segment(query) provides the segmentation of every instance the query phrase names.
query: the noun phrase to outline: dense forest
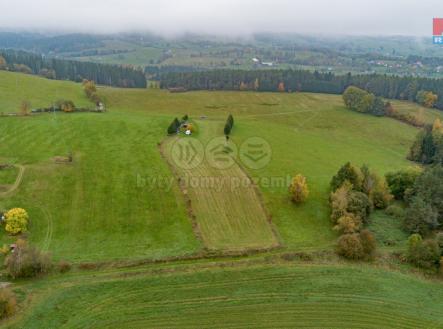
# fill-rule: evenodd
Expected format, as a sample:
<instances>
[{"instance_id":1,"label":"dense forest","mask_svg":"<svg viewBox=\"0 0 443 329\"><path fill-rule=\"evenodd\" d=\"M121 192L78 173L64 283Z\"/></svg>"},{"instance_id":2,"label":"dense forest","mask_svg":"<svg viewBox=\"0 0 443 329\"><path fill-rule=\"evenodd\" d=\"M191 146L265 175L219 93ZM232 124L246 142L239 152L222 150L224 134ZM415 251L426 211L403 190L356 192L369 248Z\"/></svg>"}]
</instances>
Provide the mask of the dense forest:
<instances>
[{"instance_id":1,"label":"dense forest","mask_svg":"<svg viewBox=\"0 0 443 329\"><path fill-rule=\"evenodd\" d=\"M0 69L3 69L31 74L37 74L51 79L76 81L79 82L83 80L92 80L99 84L119 87L136 88L145 88L147 84L144 73L129 66L102 64L87 62L74 61L62 59L51 58L27 52L7 49L9 50L0 50Z\"/></svg>"},{"instance_id":2,"label":"dense forest","mask_svg":"<svg viewBox=\"0 0 443 329\"><path fill-rule=\"evenodd\" d=\"M296 91L303 92L312 92L336 94L342 94L346 88L352 85L359 87L378 96L393 99L417 101L417 96L421 90L431 91L439 97L435 104L436 108L443 110L443 79L435 79L411 77L404 77L378 74L362 75L335 75L331 73L323 73L300 70L258 70L254 71L242 70L213 70L202 72L187 72L177 73L171 72L161 75L161 88L174 88L181 87L190 90L246 90L269 91L292 92Z\"/></svg>"}]
</instances>

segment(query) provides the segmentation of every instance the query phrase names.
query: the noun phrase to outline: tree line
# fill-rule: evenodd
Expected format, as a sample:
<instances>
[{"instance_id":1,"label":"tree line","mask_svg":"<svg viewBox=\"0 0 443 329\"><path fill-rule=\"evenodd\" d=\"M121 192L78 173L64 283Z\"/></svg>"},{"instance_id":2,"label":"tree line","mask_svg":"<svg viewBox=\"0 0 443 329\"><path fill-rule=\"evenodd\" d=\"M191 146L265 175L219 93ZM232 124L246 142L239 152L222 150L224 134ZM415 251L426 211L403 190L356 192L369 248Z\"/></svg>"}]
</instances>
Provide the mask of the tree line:
<instances>
[{"instance_id":1,"label":"tree line","mask_svg":"<svg viewBox=\"0 0 443 329\"><path fill-rule=\"evenodd\" d=\"M220 70L189 72L168 72L161 75L161 88L172 88L183 87L189 90L244 90L294 92L311 92L335 94L342 94L350 86L355 86L365 90L377 96L394 99L414 101L421 100L423 95L420 91L432 92L437 98L433 105L443 111L443 79L435 79L406 76L395 76L378 74L362 75L353 75L349 73L345 75L336 75L332 73L324 73L301 70L227 70Z\"/></svg>"},{"instance_id":2,"label":"tree line","mask_svg":"<svg viewBox=\"0 0 443 329\"><path fill-rule=\"evenodd\" d=\"M147 84L145 76L143 72L130 66L126 66L103 64L76 61L52 58L48 58L40 55L22 51L11 50L0 50L0 69L14 71L18 71L24 73L40 75L50 79L65 80L80 82L84 80L90 80L94 81L98 84L128 88L146 88Z\"/></svg>"}]
</instances>

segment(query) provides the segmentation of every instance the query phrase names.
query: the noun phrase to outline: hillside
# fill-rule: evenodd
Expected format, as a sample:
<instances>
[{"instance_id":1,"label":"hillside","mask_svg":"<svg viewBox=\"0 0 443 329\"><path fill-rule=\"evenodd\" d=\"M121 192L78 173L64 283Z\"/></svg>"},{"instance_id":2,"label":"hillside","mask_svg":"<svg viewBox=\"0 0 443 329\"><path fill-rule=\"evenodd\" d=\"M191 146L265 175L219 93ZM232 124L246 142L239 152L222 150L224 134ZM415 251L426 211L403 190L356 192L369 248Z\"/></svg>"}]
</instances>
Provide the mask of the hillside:
<instances>
[{"instance_id":1,"label":"hillside","mask_svg":"<svg viewBox=\"0 0 443 329\"><path fill-rule=\"evenodd\" d=\"M381 246L379 257L372 263L352 263L338 258L333 251L338 234L332 230L328 200L330 179L344 163L349 161L358 166L366 164L380 175L413 165L405 156L419 129L390 118L371 116L347 110L340 96L304 93L208 92L171 93L162 90L99 87L98 91L107 105L107 113L49 113L27 116L0 116L0 162L17 165L0 175L0 188L17 184L10 193L0 195L0 210L23 206L30 214L27 236L32 244L51 253L55 263L64 260L72 264L71 272L60 274L55 271L36 280L14 280L12 288L18 296L19 313L0 324L10 328L145 328L203 327L288 328L298 327L349 328L349 322L356 328L443 328L442 283L411 271L410 265L403 263L396 253L403 251L407 237L389 216L375 212L372 224L378 238L397 233L389 246ZM223 126L230 113L235 121L227 148L240 148L251 138L261 137L270 146L269 162L255 169L240 158L227 169L215 169L206 158L195 168L183 168L174 163L181 150L174 149L174 142L195 138L205 149L215 137L223 138ZM16 112L24 97L35 106L46 106L59 98L70 99L82 106L90 105L79 84L0 71L0 113ZM256 185L208 189L193 185L183 190L182 181L190 177L207 177L251 181ZM294 205L289 198L287 182L298 172L306 176L310 191L309 199L303 205ZM166 128L175 117L182 118L186 113L197 129L192 137L166 135ZM438 112L418 109L414 104L393 102L403 111L420 112L430 121ZM14 243L16 238L1 231L0 245ZM72 155L73 163L59 163L55 159Z\"/></svg>"},{"instance_id":2,"label":"hillside","mask_svg":"<svg viewBox=\"0 0 443 329\"><path fill-rule=\"evenodd\" d=\"M25 118L0 118L3 141L0 147L2 157L27 166L22 185L14 196L0 201L4 209L18 204L28 209L32 218L30 232L31 240L51 251L56 259L79 261L148 257L158 257L192 253L199 249L199 244L192 233L191 225L177 184L173 184L171 189L156 188L155 177L170 180L174 176L158 151L157 144L164 139L166 128L172 118L186 113L195 118L205 115L212 120L223 122L229 113L233 113L237 123L231 139L239 146L247 137L263 136L271 145L273 156L268 166L259 170L246 169L251 177L261 180L271 178L286 179L297 173L306 174L311 190L311 199L304 205L295 208L287 197L287 186L267 184L259 185L266 207L271 215L285 247L300 249L316 249L329 248L336 238L329 225L327 200L329 179L346 160L359 165L366 163L381 174L409 165L405 157L417 130L391 119L370 117L345 110L339 96L315 94L290 94L223 92L196 92L181 94L170 94L164 91L128 90L102 87L99 92L104 98L110 111L105 114L70 114L43 115ZM8 83L2 83L3 103L8 112L13 110L23 97L11 91L11 83L17 78L20 90L34 104L43 106L60 97L70 98L79 103L87 102L79 84L46 80L34 77L2 72ZM67 155L71 151L74 155L74 164L66 166L53 164L53 157Z\"/></svg>"}]
</instances>

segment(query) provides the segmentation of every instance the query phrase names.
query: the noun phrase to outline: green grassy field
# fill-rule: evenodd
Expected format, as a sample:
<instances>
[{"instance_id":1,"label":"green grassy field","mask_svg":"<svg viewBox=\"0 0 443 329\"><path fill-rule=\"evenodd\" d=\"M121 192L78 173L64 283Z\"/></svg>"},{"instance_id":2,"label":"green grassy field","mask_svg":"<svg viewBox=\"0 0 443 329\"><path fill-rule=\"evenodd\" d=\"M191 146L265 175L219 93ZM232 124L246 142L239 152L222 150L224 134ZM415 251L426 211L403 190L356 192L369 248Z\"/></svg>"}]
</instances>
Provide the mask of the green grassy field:
<instances>
[{"instance_id":1,"label":"green grassy field","mask_svg":"<svg viewBox=\"0 0 443 329\"><path fill-rule=\"evenodd\" d=\"M418 104L404 101L391 101L392 106L401 113L407 113L411 114L415 116L422 121L429 124L433 124L436 118L443 119L443 112L436 109L431 109L423 107Z\"/></svg>"},{"instance_id":2,"label":"green grassy field","mask_svg":"<svg viewBox=\"0 0 443 329\"><path fill-rule=\"evenodd\" d=\"M157 144L163 137L163 126L167 125L167 118L143 116L131 113L111 113L103 115L90 113L86 114L45 114L29 117L0 117L1 134L0 156L14 159L15 163L24 165L26 169L21 186L13 195L0 199L0 210L19 206L27 209L30 215L29 238L38 246L51 252L55 259L66 259L77 262L119 259L154 258L192 253L201 247L193 235L191 225L187 217L184 203L177 188L153 190L148 186L140 185L139 181L148 177L173 177L158 151ZM64 98L73 97L76 103L84 102L88 104L79 84L52 81L20 75L18 79L31 80L22 86L32 103L44 105L51 101L52 90L57 90ZM22 96L11 93L10 97L2 99L1 107L13 112L15 105ZM55 164L54 156L65 156L72 151L75 158L73 164ZM1 73L2 94L8 94L8 83L3 82L14 75ZM1 233L2 243L15 240ZM38 86L35 99L31 91L33 84Z\"/></svg>"},{"instance_id":3,"label":"green grassy field","mask_svg":"<svg viewBox=\"0 0 443 329\"><path fill-rule=\"evenodd\" d=\"M150 180L158 178L172 179L173 175L160 154L157 146L165 137L165 130L172 118L186 113L195 118L205 115L208 119L223 122L229 113L233 114L236 122L231 140L238 145L248 137L258 136L267 140L272 147L273 157L269 165L259 170L245 169L253 179L285 178L301 173L307 177L311 192L308 203L295 207L289 199L286 185L259 184L265 203L285 247L297 250L312 250L330 248L336 238L328 219L328 185L332 176L344 162L351 161L357 165L367 164L381 174L410 165L405 156L417 130L404 124L388 118L376 118L345 110L340 96L313 94L287 94L240 92L197 92L176 94L155 90L128 90L112 88L99 88L110 110L105 114L50 114L23 118L13 117L0 118L0 128L2 132L1 154L27 166L22 185L14 196L0 200L0 207L7 208L20 205L28 209L31 215L30 237L32 241L52 252L56 259L64 258L75 261L85 261L164 256L193 253L201 247L193 234L185 203L176 184L172 184L172 190L149 185ZM79 84L48 80L23 75L0 72L2 97L0 106L6 112L14 111L24 94L33 104L44 105L59 97L72 98L77 104L87 103ZM65 155L72 151L75 162L71 165L55 165L52 157ZM22 94L14 93L16 80L23 81Z\"/></svg>"},{"instance_id":4,"label":"green grassy field","mask_svg":"<svg viewBox=\"0 0 443 329\"><path fill-rule=\"evenodd\" d=\"M4 326L10 328L177 328L401 328L443 328L443 285L411 276L363 265L320 265L285 262L265 264L261 262L257 264L239 261L232 263L202 263L194 265L167 265L121 271L75 274L52 278L40 283L20 285L17 290L26 301L28 309Z\"/></svg>"},{"instance_id":5,"label":"green grassy field","mask_svg":"<svg viewBox=\"0 0 443 329\"><path fill-rule=\"evenodd\" d=\"M121 260L101 269L82 271L77 267L70 273L35 280L14 282L13 288L19 297L20 313L2 324L7 328L175 328L252 328L443 328L442 285L411 274L403 274L383 267L339 262L332 252L336 237L329 220L328 197L330 179L344 162L351 161L356 165L366 164L380 174L410 166L406 154L418 130L396 120L359 114L345 109L340 96L302 93L290 94L239 92L196 92L173 94L159 90L120 89L100 87L99 92L104 98L109 111L105 113L42 114L25 117L0 116L0 159L22 166L24 175L16 190L6 195L0 194L0 210L23 206L30 213L29 240L42 249L51 252L55 260L65 259L74 263ZM213 137L220 135L228 113L234 114L235 123L230 142L239 146L250 137L260 137L269 142L273 157L268 165L258 170L251 169L238 162L227 170L215 169L206 164L191 170L172 169L160 151L162 145L167 149L178 138L166 137L166 129L173 118L188 114L198 127L195 137L204 144ZM28 99L34 107L47 106L59 98L71 99L79 106L90 105L83 93L81 85L0 71L0 113L16 112L22 99ZM172 262L133 267L117 267L135 261L200 254L205 246L222 251L269 247L277 242L275 235L280 239L281 249L248 258L207 259ZM257 191L249 186L231 192L189 188L185 197L177 181L179 175L227 177L250 177L257 182ZM402 250L406 238L397 221L381 213L375 213L371 226L381 244L381 252ZM274 179L285 180L299 172L307 177L311 195L305 204L296 206L290 201L286 185L268 183ZM280 253L297 253L314 251L321 258L308 262L284 261ZM203 242L195 234L187 197L199 223ZM18 172L0 173L0 184L13 184ZM53 158L71 153L75 160L69 164L57 164ZM0 245L16 239L0 233ZM402 103L403 111L416 111L417 107ZM267 221L269 214L272 219L272 227Z\"/></svg>"},{"instance_id":6,"label":"green grassy field","mask_svg":"<svg viewBox=\"0 0 443 329\"><path fill-rule=\"evenodd\" d=\"M0 185L9 185L14 183L18 174L18 170L19 171L16 167L12 167L10 168L0 169Z\"/></svg>"}]
</instances>

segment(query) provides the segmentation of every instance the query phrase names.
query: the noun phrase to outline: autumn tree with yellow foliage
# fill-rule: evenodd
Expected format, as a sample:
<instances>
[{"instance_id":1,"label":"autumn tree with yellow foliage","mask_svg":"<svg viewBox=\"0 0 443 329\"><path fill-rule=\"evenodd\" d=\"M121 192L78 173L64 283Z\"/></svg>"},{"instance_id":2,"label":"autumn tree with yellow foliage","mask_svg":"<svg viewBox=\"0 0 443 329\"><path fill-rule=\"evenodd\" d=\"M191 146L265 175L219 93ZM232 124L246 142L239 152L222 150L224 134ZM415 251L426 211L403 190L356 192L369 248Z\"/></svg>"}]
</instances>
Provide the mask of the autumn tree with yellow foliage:
<instances>
[{"instance_id":1,"label":"autumn tree with yellow foliage","mask_svg":"<svg viewBox=\"0 0 443 329\"><path fill-rule=\"evenodd\" d=\"M5 229L6 231L11 234L18 234L26 231L29 218L28 214L25 209L19 208L14 208L5 213L5 224L6 222Z\"/></svg>"},{"instance_id":2,"label":"autumn tree with yellow foliage","mask_svg":"<svg viewBox=\"0 0 443 329\"><path fill-rule=\"evenodd\" d=\"M291 196L292 201L295 203L299 204L305 202L309 195L309 191L307 181L305 177L299 174L293 178L290 186L289 189Z\"/></svg>"}]
</instances>

